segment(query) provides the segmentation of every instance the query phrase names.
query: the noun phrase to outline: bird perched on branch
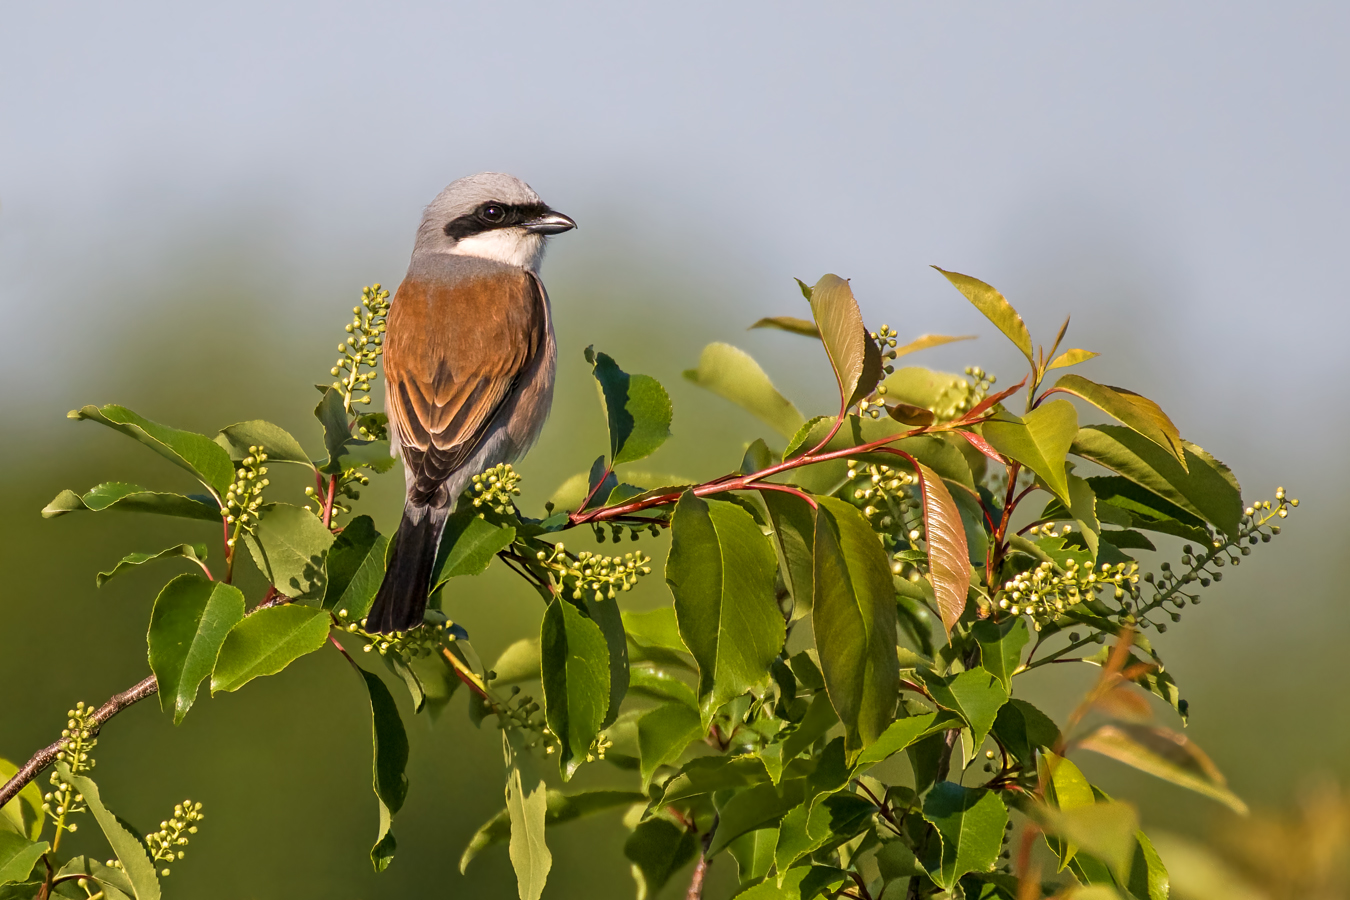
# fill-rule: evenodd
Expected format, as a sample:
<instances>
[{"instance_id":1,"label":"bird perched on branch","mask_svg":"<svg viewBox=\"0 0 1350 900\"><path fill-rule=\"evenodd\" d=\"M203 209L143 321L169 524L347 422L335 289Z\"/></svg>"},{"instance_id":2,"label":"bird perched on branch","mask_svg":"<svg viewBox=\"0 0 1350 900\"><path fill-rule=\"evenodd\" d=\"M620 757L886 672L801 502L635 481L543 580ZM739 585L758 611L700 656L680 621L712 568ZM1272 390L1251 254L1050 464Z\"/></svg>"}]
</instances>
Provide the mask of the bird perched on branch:
<instances>
[{"instance_id":1,"label":"bird perched on branch","mask_svg":"<svg viewBox=\"0 0 1350 900\"><path fill-rule=\"evenodd\" d=\"M418 230L409 269L391 304L383 353L390 436L405 465L406 502L386 575L368 614L365 628L371 632L405 631L422 623L442 531L460 496L474 474L521 457L535 441L551 407L556 351L548 298L538 272L548 237L576 228L574 220L549 208L527 184L507 174L482 173L454 181L427 206Z\"/></svg>"}]
</instances>

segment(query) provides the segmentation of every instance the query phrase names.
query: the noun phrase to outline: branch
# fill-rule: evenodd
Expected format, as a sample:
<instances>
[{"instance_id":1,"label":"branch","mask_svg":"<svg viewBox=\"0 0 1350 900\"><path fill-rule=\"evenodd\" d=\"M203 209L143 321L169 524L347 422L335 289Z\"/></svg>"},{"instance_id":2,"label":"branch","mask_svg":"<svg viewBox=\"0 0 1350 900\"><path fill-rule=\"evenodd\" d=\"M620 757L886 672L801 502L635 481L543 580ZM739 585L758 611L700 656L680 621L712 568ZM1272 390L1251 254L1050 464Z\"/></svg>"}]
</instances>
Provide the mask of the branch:
<instances>
[{"instance_id":1,"label":"branch","mask_svg":"<svg viewBox=\"0 0 1350 900\"><path fill-rule=\"evenodd\" d=\"M5 805L39 774L53 762L65 743L62 739L37 752L0 790L0 808ZM113 696L94 713L93 718L97 728L118 713L137 702L157 693L159 687L155 676L151 675L129 689Z\"/></svg>"},{"instance_id":2,"label":"branch","mask_svg":"<svg viewBox=\"0 0 1350 900\"><path fill-rule=\"evenodd\" d=\"M711 862L707 855L711 843L718 824L718 817L714 816L713 822L707 833L703 837L701 842L702 850L692 876L686 896L686 900L702 900L705 877Z\"/></svg>"}]
</instances>

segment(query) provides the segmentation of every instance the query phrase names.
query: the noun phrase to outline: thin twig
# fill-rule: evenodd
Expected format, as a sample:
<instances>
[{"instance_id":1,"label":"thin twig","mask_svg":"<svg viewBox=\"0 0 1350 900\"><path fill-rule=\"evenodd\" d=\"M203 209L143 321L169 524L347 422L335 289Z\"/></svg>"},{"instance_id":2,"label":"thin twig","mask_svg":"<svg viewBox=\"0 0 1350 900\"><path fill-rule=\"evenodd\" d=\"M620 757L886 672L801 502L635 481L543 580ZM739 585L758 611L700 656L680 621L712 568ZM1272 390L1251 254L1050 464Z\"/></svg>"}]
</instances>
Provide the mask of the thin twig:
<instances>
[{"instance_id":1,"label":"thin twig","mask_svg":"<svg viewBox=\"0 0 1350 900\"><path fill-rule=\"evenodd\" d=\"M5 805L39 774L53 762L65 743L64 738L39 751L0 789L0 808ZM94 713L92 719L95 724L95 733L110 718L133 704L158 692L158 683L155 676L151 675L127 690L113 696Z\"/></svg>"}]
</instances>

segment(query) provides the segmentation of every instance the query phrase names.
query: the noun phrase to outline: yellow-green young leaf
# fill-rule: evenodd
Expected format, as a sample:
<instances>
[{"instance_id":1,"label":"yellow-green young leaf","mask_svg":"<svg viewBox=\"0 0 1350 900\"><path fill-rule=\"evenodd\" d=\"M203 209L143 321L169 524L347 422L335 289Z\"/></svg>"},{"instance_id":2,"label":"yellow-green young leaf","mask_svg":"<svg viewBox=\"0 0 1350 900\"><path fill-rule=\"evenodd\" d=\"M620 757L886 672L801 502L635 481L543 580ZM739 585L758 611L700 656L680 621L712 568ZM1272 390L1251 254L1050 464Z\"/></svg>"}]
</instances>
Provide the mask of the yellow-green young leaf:
<instances>
[{"instance_id":1,"label":"yellow-green young leaf","mask_svg":"<svg viewBox=\"0 0 1350 900\"><path fill-rule=\"evenodd\" d=\"M614 466L643 459L660 447L670 435L672 408L668 395L662 385L651 376L625 373L610 356L603 353L595 353L588 347L587 356L594 364L593 373L599 385L607 416L610 439L610 466Z\"/></svg>"},{"instance_id":2,"label":"yellow-green young leaf","mask_svg":"<svg viewBox=\"0 0 1350 900\"><path fill-rule=\"evenodd\" d=\"M854 769L859 772L888 758L927 736L955 727L961 727L962 720L946 710L898 719L890 724L878 739L864 751L855 762Z\"/></svg>"},{"instance_id":3,"label":"yellow-green young leaf","mask_svg":"<svg viewBox=\"0 0 1350 900\"><path fill-rule=\"evenodd\" d=\"M758 363L744 351L725 343L711 343L703 349L697 368L686 370L683 374L686 379L736 404L758 418L784 438L791 438L804 422L804 418L794 405L779 393Z\"/></svg>"},{"instance_id":4,"label":"yellow-green young leaf","mask_svg":"<svg viewBox=\"0 0 1350 900\"><path fill-rule=\"evenodd\" d=\"M0 885L25 881L39 858L48 850L50 845L46 842L33 842L21 835L13 832L0 830Z\"/></svg>"},{"instance_id":5,"label":"yellow-green young leaf","mask_svg":"<svg viewBox=\"0 0 1350 900\"><path fill-rule=\"evenodd\" d=\"M850 406L871 393L882 376L880 352L866 330L859 308L847 281L828 273L811 289L810 304L838 382L843 406Z\"/></svg>"},{"instance_id":6,"label":"yellow-green young leaf","mask_svg":"<svg viewBox=\"0 0 1350 900\"><path fill-rule=\"evenodd\" d=\"M770 665L784 645L785 625L776 601L774 581L777 564L773 549L748 512L730 502L704 500L687 491L677 504L672 523L672 545L664 576L675 598L674 605L680 636L698 663L700 675L698 690L702 723L705 729L720 706L764 682Z\"/></svg>"},{"instance_id":7,"label":"yellow-green young leaf","mask_svg":"<svg viewBox=\"0 0 1350 900\"><path fill-rule=\"evenodd\" d=\"M1166 729L1125 723L1102 725L1078 743L1081 747L1107 756L1143 771L1221 802L1240 814L1246 814L1248 809L1245 803L1227 787L1226 780L1206 754L1186 737Z\"/></svg>"},{"instance_id":8,"label":"yellow-green young leaf","mask_svg":"<svg viewBox=\"0 0 1350 900\"><path fill-rule=\"evenodd\" d=\"M85 776L72 774L64 762L57 762L55 768L61 779L72 785L78 793L83 794L84 800L120 863L134 891L135 900L159 900L161 891L154 867L146 852L141 840L123 825L122 821L102 803L98 787L93 780Z\"/></svg>"},{"instance_id":9,"label":"yellow-green young leaf","mask_svg":"<svg viewBox=\"0 0 1350 900\"><path fill-rule=\"evenodd\" d=\"M654 817L640 823L625 842L623 854L632 864L632 873L637 885L636 900L653 900L674 874L694 859L698 851L698 837L695 832L678 826L664 818Z\"/></svg>"},{"instance_id":10,"label":"yellow-green young leaf","mask_svg":"<svg viewBox=\"0 0 1350 900\"><path fill-rule=\"evenodd\" d=\"M609 706L610 678L608 647L600 628L595 622L583 616L571 602L558 598L550 604L543 618L540 641L546 716L549 727L559 740L559 767L565 779L571 776L582 762L601 727Z\"/></svg>"},{"instance_id":11,"label":"yellow-green young leaf","mask_svg":"<svg viewBox=\"0 0 1350 900\"><path fill-rule=\"evenodd\" d=\"M45 823L45 813L41 810L42 798L36 782L31 781L20 790L17 795L0 809L0 830L7 829L33 840L38 838ZM0 758L0 784L7 783L18 771L18 767L6 759Z\"/></svg>"},{"instance_id":12,"label":"yellow-green young leaf","mask_svg":"<svg viewBox=\"0 0 1350 900\"><path fill-rule=\"evenodd\" d=\"M894 587L886 554L867 521L856 507L836 499L820 497L813 541L813 591L812 626L822 674L830 700L845 729L846 749L853 755L871 745L892 721L898 699L899 667L896 651L897 630Z\"/></svg>"},{"instance_id":13,"label":"yellow-green young leaf","mask_svg":"<svg viewBox=\"0 0 1350 900\"><path fill-rule=\"evenodd\" d=\"M1073 366L1099 356L1096 352L1079 349L1070 349L1059 355L1046 366L1046 370Z\"/></svg>"},{"instance_id":14,"label":"yellow-green young leaf","mask_svg":"<svg viewBox=\"0 0 1350 900\"><path fill-rule=\"evenodd\" d=\"M564 794L560 791L548 790L546 796L546 826L551 827L623 806L646 802L649 798L644 794L631 791L594 791L571 795ZM470 862L486 848L508 841L510 836L510 816L504 807L477 830L462 854L459 869L461 874L465 873Z\"/></svg>"},{"instance_id":15,"label":"yellow-green young leaf","mask_svg":"<svg viewBox=\"0 0 1350 900\"><path fill-rule=\"evenodd\" d=\"M288 462L314 468L310 458L296 439L282 428L264 420L251 420L231 425L220 431L215 440L220 445L238 462L251 454L250 447L259 446L267 456L267 462Z\"/></svg>"},{"instance_id":16,"label":"yellow-green young leaf","mask_svg":"<svg viewBox=\"0 0 1350 900\"><path fill-rule=\"evenodd\" d=\"M817 339L821 338L820 330L813 321L791 316L763 317L749 327L752 329L761 328L770 328L789 332Z\"/></svg>"},{"instance_id":17,"label":"yellow-green young leaf","mask_svg":"<svg viewBox=\"0 0 1350 900\"><path fill-rule=\"evenodd\" d=\"M303 508L283 503L265 504L258 512L258 521L251 532L245 532L245 540L256 565L272 585L291 599L319 599L324 596L327 578L325 570L326 556L334 541L334 536L318 517Z\"/></svg>"},{"instance_id":18,"label":"yellow-green young leaf","mask_svg":"<svg viewBox=\"0 0 1350 900\"><path fill-rule=\"evenodd\" d=\"M148 562L161 559L183 558L198 564L204 563L207 556L207 545L202 543L189 544L183 543L166 549L154 554L132 552L119 561L113 569L107 572L101 572L96 575L96 585L101 588L107 581L121 573Z\"/></svg>"},{"instance_id":19,"label":"yellow-green young leaf","mask_svg":"<svg viewBox=\"0 0 1350 900\"><path fill-rule=\"evenodd\" d=\"M296 659L321 648L328 637L330 621L328 613L321 609L294 605L281 605L258 610L250 614L229 633L221 649L212 675L211 692L234 691L255 678L278 673Z\"/></svg>"},{"instance_id":20,"label":"yellow-green young leaf","mask_svg":"<svg viewBox=\"0 0 1350 900\"><path fill-rule=\"evenodd\" d=\"M1099 548L1101 527L1096 513L1096 496L1086 480L1070 473L1066 473L1066 480L1070 502L1069 511L1078 525L1093 562L1097 560Z\"/></svg>"},{"instance_id":21,"label":"yellow-green young leaf","mask_svg":"<svg viewBox=\"0 0 1350 900\"><path fill-rule=\"evenodd\" d=\"M926 334L896 349L896 359L904 356L930 348L956 342L976 339L976 335L949 336L945 335Z\"/></svg>"},{"instance_id":22,"label":"yellow-green young leaf","mask_svg":"<svg viewBox=\"0 0 1350 900\"><path fill-rule=\"evenodd\" d=\"M1230 470L1199 447L1184 441L1182 445L1187 464L1185 469L1166 451L1134 430L1119 426L1102 425L1082 428L1072 444L1072 453L1116 472L1164 499L1209 522L1229 536L1236 537L1239 532L1243 506L1240 487Z\"/></svg>"},{"instance_id":23,"label":"yellow-green young leaf","mask_svg":"<svg viewBox=\"0 0 1350 900\"><path fill-rule=\"evenodd\" d=\"M201 520L217 523L221 520L220 507L215 498L208 495L185 495L150 491L137 485L110 482L98 485L82 496L70 490L63 491L42 509L41 513L44 518L54 518L71 512L111 510L121 512L138 512Z\"/></svg>"},{"instance_id":24,"label":"yellow-green young leaf","mask_svg":"<svg viewBox=\"0 0 1350 900\"><path fill-rule=\"evenodd\" d=\"M941 842L928 842L931 857L926 860L926 867L935 882L950 891L964 874L991 871L997 861L1008 819L1007 809L994 792L964 787L953 782L941 782L933 787L924 800L922 817L935 826L941 837Z\"/></svg>"},{"instance_id":25,"label":"yellow-green young leaf","mask_svg":"<svg viewBox=\"0 0 1350 900\"><path fill-rule=\"evenodd\" d=\"M1155 443L1169 453L1183 468L1187 467L1182 439L1176 426L1155 402L1127 389L1099 384L1074 374L1067 374L1060 378L1052 389L1075 395L1092 404Z\"/></svg>"},{"instance_id":26,"label":"yellow-green young leaf","mask_svg":"<svg viewBox=\"0 0 1350 900\"><path fill-rule=\"evenodd\" d=\"M941 273L974 305L1013 342L1034 367L1035 363L1031 337L1021 317L1002 294L989 285L975 278L933 266Z\"/></svg>"},{"instance_id":27,"label":"yellow-green young leaf","mask_svg":"<svg viewBox=\"0 0 1350 900\"><path fill-rule=\"evenodd\" d=\"M1077 413L1070 401L1056 400L1042 405L1020 418L1005 411L981 426L982 435L998 452L1022 464L1041 477L1046 485L1067 505L1071 502L1065 472L1065 458L1078 432Z\"/></svg>"},{"instance_id":28,"label":"yellow-green young leaf","mask_svg":"<svg viewBox=\"0 0 1350 900\"><path fill-rule=\"evenodd\" d=\"M180 723L194 702L201 682L211 675L228 634L244 617L245 602L243 594L234 586L210 581L199 575L188 574L178 576L166 585L155 600L148 635L148 659L158 682L161 709L172 713L175 724Z\"/></svg>"},{"instance_id":29,"label":"yellow-green young leaf","mask_svg":"<svg viewBox=\"0 0 1350 900\"><path fill-rule=\"evenodd\" d=\"M919 464L917 468L922 493L926 542L929 561L929 580L933 588L944 628L948 635L964 611L970 582L969 550L962 518L950 493L940 477L925 465Z\"/></svg>"},{"instance_id":30,"label":"yellow-green young leaf","mask_svg":"<svg viewBox=\"0 0 1350 900\"><path fill-rule=\"evenodd\" d=\"M377 839L369 855L376 872L385 871L392 859L397 846L391 829L392 816L400 810L407 795L408 781L405 773L409 749L405 730L393 698L388 689L376 675L358 668L368 692L372 711L373 765L373 787L379 806L379 829Z\"/></svg>"},{"instance_id":31,"label":"yellow-green young leaf","mask_svg":"<svg viewBox=\"0 0 1350 900\"><path fill-rule=\"evenodd\" d=\"M170 461L193 474L219 498L225 494L234 477L234 467L227 452L206 436L161 425L148 420L121 406L108 405L101 408L90 405L69 413L67 418L97 421L136 440Z\"/></svg>"},{"instance_id":32,"label":"yellow-green young leaf","mask_svg":"<svg viewBox=\"0 0 1350 900\"><path fill-rule=\"evenodd\" d=\"M552 857L546 843L547 789L536 760L531 751L524 747L524 735L519 729L502 728L503 744L507 771L506 786L506 807L510 823L509 855L516 875L520 900L539 900L551 869Z\"/></svg>"},{"instance_id":33,"label":"yellow-green young leaf","mask_svg":"<svg viewBox=\"0 0 1350 900\"><path fill-rule=\"evenodd\" d=\"M1042 783L1046 785L1046 800L1053 808L1065 812L1092 806L1096 801L1091 785L1078 767L1072 761L1045 750L1038 759L1037 764ZM1075 856L1078 848L1074 843L1054 835L1047 835L1047 843L1060 860L1059 871L1063 870Z\"/></svg>"}]
</instances>

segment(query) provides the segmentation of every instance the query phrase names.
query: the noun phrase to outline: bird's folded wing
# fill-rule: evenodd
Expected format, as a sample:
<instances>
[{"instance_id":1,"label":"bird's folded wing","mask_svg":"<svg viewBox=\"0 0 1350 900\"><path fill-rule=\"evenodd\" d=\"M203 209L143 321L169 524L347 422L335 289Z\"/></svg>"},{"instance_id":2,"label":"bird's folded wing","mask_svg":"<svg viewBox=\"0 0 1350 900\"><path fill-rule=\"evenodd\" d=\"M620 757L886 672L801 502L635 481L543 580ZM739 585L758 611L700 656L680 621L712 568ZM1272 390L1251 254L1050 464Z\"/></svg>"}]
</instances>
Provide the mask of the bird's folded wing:
<instances>
[{"instance_id":1,"label":"bird's folded wing","mask_svg":"<svg viewBox=\"0 0 1350 900\"><path fill-rule=\"evenodd\" d=\"M545 343L546 313L537 280L522 270L508 270L444 285L408 279L401 286L390 311L384 360L388 391L387 414L404 450L405 462L416 478L416 492L428 499L435 489L470 457L488 431L494 420Z\"/></svg>"}]
</instances>

